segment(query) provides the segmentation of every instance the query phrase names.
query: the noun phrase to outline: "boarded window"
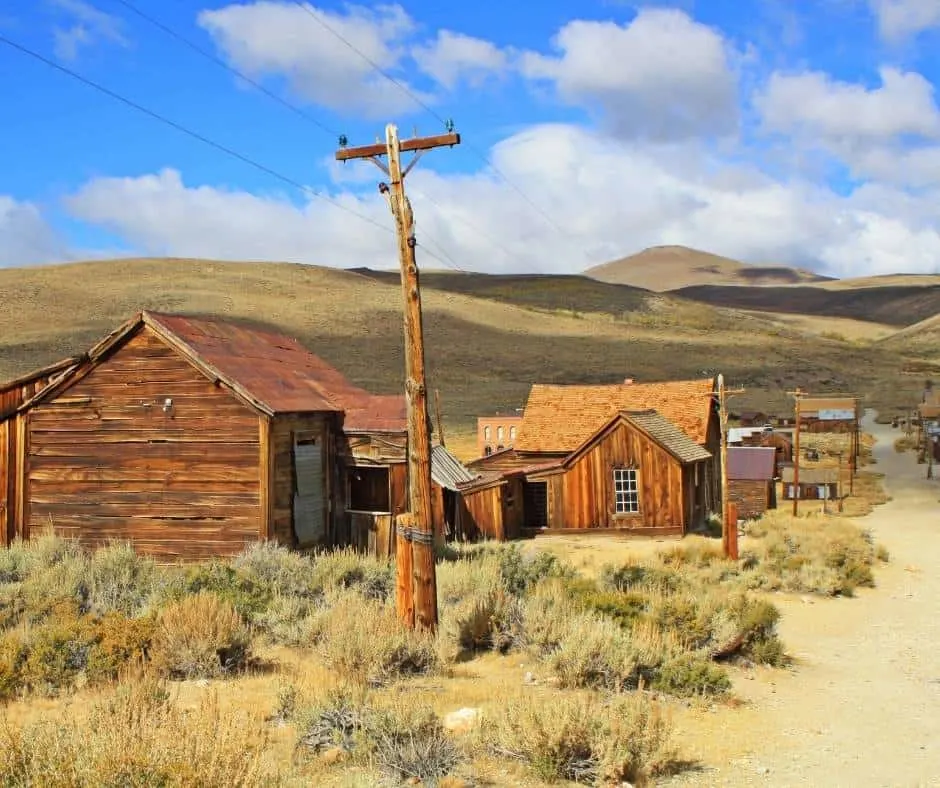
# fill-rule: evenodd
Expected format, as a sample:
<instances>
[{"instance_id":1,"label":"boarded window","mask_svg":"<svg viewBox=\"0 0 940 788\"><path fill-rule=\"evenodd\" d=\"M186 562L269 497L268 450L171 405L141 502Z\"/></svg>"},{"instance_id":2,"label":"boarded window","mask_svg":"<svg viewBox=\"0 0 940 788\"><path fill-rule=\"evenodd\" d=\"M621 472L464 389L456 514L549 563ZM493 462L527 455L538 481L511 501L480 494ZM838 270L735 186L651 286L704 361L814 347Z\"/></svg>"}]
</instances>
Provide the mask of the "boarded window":
<instances>
[{"instance_id":1,"label":"boarded window","mask_svg":"<svg viewBox=\"0 0 940 788\"><path fill-rule=\"evenodd\" d=\"M615 468L613 472L614 478L615 514L634 514L639 512L638 480L637 469L631 468Z\"/></svg>"},{"instance_id":2,"label":"boarded window","mask_svg":"<svg viewBox=\"0 0 940 788\"><path fill-rule=\"evenodd\" d=\"M294 447L295 487L293 502L293 517L295 534L299 544L304 545L321 542L325 537L325 483L321 442L317 439L296 440Z\"/></svg>"},{"instance_id":3,"label":"boarded window","mask_svg":"<svg viewBox=\"0 0 940 788\"><path fill-rule=\"evenodd\" d=\"M391 513L390 500L389 469L385 467L352 467L349 471L349 503L348 508L353 511L380 513Z\"/></svg>"}]
</instances>

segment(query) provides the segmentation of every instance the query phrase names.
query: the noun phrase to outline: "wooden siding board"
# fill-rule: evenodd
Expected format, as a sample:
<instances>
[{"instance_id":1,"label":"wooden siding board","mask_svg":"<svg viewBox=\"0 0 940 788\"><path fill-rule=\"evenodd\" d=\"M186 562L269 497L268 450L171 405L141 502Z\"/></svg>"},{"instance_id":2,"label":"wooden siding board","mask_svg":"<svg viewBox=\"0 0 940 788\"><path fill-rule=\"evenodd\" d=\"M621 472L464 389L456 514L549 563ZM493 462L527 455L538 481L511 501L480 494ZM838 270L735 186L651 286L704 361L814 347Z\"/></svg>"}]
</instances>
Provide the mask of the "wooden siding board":
<instances>
[{"instance_id":1,"label":"wooden siding board","mask_svg":"<svg viewBox=\"0 0 940 788\"><path fill-rule=\"evenodd\" d=\"M128 337L66 388L24 414L29 423L27 462L30 487L23 518L29 529L52 523L56 530L90 545L112 538L129 538L141 552L185 558L236 553L249 541L262 537L261 433L257 414L219 387L145 328ZM163 404L168 397L174 401L171 413L164 413Z\"/></svg>"}]
</instances>

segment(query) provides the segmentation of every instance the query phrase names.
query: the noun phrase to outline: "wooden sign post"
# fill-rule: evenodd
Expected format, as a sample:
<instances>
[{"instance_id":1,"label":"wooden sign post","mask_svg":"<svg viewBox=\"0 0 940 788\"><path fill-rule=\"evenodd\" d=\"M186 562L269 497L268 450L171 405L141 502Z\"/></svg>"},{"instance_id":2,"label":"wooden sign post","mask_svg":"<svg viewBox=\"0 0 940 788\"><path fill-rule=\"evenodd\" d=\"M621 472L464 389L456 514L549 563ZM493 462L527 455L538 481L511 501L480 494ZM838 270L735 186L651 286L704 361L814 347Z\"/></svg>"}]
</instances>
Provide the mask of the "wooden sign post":
<instances>
[{"instance_id":1,"label":"wooden sign post","mask_svg":"<svg viewBox=\"0 0 940 788\"><path fill-rule=\"evenodd\" d=\"M400 141L396 125L388 124L386 128L386 142L354 148L347 148L343 137L335 158L340 161L369 159L389 176L389 184L379 183L379 191L385 196L396 223L404 307L404 324L410 511L397 519L396 577L396 599L399 618L406 626L434 632L438 624L437 592L430 473L431 431L426 380L421 300L418 270L415 255L416 244L413 213L404 189L404 178L424 153L431 149L459 144L461 137L450 129L447 134ZM415 155L403 171L401 164L401 151L413 151ZM387 156L387 165L379 159Z\"/></svg>"}]
</instances>

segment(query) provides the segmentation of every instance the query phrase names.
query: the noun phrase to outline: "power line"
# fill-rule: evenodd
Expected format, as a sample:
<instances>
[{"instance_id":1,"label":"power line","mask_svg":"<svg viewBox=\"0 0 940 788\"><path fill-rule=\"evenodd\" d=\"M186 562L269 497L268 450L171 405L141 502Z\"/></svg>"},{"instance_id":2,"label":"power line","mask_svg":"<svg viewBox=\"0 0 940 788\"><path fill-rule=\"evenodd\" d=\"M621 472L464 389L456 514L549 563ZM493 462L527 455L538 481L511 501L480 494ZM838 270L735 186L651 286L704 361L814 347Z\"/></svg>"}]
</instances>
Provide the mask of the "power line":
<instances>
[{"instance_id":1,"label":"power line","mask_svg":"<svg viewBox=\"0 0 940 788\"><path fill-rule=\"evenodd\" d=\"M113 0L124 7L207 59L251 85L265 95L324 131L336 137L340 133L335 131L299 107L287 101L272 91L206 50L183 35L140 9L128 0Z\"/></svg>"},{"instance_id":2,"label":"power line","mask_svg":"<svg viewBox=\"0 0 940 788\"><path fill-rule=\"evenodd\" d=\"M197 44L178 31L142 10L129 0L113 0L166 34L260 91L265 95L326 133L339 137L339 133L330 128L318 119L295 104L283 98ZM501 242L474 223L462 216L457 215L450 218L462 223L521 264L536 273L541 272L528 261L512 252ZM437 207L443 215L445 209L439 202L426 193L413 189L415 195L424 199ZM429 236L425 236L439 248L446 258L450 260L455 270L462 271L444 249L443 245Z\"/></svg>"},{"instance_id":3,"label":"power line","mask_svg":"<svg viewBox=\"0 0 940 788\"><path fill-rule=\"evenodd\" d=\"M296 5L312 17L324 28L361 57L378 73L400 89L419 105L444 125L448 123L446 119L405 84L390 74L371 58L360 50L340 33L331 26L304 0L292 0ZM563 228L500 170L485 153L468 143L468 147L480 157L494 172L562 235L568 235Z\"/></svg>"},{"instance_id":4,"label":"power line","mask_svg":"<svg viewBox=\"0 0 940 788\"><path fill-rule=\"evenodd\" d=\"M182 125L113 91L106 87L0 34L0 42L59 71L108 96L168 126L287 184L307 194L330 203L335 207L352 215L389 233L394 233L393 229L344 205L331 197L316 191L287 176L255 160Z\"/></svg>"}]
</instances>

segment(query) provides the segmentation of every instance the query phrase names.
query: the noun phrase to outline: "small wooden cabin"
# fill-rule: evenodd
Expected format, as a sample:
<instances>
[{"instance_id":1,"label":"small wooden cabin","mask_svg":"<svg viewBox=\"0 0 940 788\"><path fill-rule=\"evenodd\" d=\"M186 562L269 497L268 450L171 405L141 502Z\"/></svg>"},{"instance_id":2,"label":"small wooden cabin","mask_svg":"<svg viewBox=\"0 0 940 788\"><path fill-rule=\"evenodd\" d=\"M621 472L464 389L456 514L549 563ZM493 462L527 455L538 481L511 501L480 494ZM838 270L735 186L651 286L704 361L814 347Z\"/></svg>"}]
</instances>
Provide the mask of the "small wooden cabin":
<instances>
[{"instance_id":1,"label":"small wooden cabin","mask_svg":"<svg viewBox=\"0 0 940 788\"><path fill-rule=\"evenodd\" d=\"M0 465L0 489L12 492L17 505L9 507L3 535L6 542L46 526L93 547L114 538L130 540L139 551L165 560L196 559L233 554L252 541L267 539L295 547L362 542L362 531L377 530L407 508L406 430L404 397L373 395L349 383L340 373L287 336L224 321L142 312L109 335L80 359L23 400L2 422L7 435L12 425L18 436L14 460Z\"/></svg>"},{"instance_id":2,"label":"small wooden cabin","mask_svg":"<svg viewBox=\"0 0 940 788\"><path fill-rule=\"evenodd\" d=\"M769 509L776 508L776 453L774 447L727 447L728 471L728 487L729 499L736 504L739 519L746 520L760 517Z\"/></svg>"},{"instance_id":3,"label":"small wooden cabin","mask_svg":"<svg viewBox=\"0 0 940 788\"><path fill-rule=\"evenodd\" d=\"M803 397L800 401L800 422L801 432L817 433L821 432L830 433L851 433L856 431L861 412L859 401L856 397L846 396L826 396L822 397Z\"/></svg>"},{"instance_id":4,"label":"small wooden cabin","mask_svg":"<svg viewBox=\"0 0 940 788\"><path fill-rule=\"evenodd\" d=\"M648 535L682 535L691 527L702 524L707 516L707 471L712 455L655 410L618 412L566 457L494 473L462 488L464 503L479 533L494 539L512 538L516 532L585 533L592 530L628 531Z\"/></svg>"},{"instance_id":5,"label":"small wooden cabin","mask_svg":"<svg viewBox=\"0 0 940 788\"><path fill-rule=\"evenodd\" d=\"M655 411L708 453L709 458L699 472L703 473L704 505L708 513L720 510L720 429L716 397L716 382L713 377L704 379L639 383L628 380L621 383L596 385L532 385L524 410L523 420L514 448L479 459L468 465L472 470L483 473L563 461L621 412Z\"/></svg>"}]
</instances>

